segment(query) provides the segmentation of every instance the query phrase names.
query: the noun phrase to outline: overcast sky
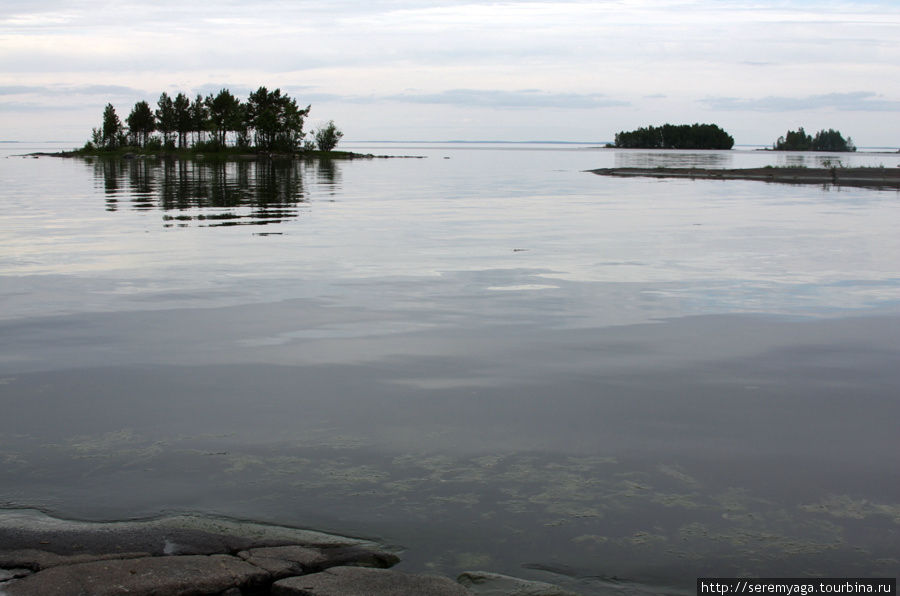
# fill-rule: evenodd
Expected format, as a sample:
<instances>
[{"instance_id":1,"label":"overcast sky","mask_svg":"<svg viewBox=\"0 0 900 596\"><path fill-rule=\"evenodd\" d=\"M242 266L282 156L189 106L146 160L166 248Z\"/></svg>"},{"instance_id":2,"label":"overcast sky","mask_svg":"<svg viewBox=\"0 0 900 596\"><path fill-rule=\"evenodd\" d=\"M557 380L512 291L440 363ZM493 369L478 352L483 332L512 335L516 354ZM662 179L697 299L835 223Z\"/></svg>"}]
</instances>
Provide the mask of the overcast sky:
<instances>
[{"instance_id":1,"label":"overcast sky","mask_svg":"<svg viewBox=\"0 0 900 596\"><path fill-rule=\"evenodd\" d=\"M312 109L307 129L332 118L345 132L345 141L404 140L607 141L618 131L659 124L717 123L734 136L737 144L770 144L787 130L836 128L862 146L900 146L900 3L896 0L595 0L591 1L367 0L112 1L4 0L0 3L0 140L84 142L101 120L103 106L111 102L124 120L137 100L155 104L161 92L209 95L224 87L242 99L259 86L281 89Z\"/></svg>"}]
</instances>

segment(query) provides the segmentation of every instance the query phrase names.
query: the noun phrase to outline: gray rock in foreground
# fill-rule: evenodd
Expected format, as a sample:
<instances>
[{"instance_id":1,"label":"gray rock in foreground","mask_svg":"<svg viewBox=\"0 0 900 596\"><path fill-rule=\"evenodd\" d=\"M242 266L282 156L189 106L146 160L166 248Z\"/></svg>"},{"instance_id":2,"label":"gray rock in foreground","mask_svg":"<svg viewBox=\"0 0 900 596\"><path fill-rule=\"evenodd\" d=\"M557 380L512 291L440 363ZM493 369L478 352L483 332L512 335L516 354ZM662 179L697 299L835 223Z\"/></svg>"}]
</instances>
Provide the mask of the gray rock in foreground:
<instances>
[{"instance_id":1,"label":"gray rock in foreground","mask_svg":"<svg viewBox=\"0 0 900 596\"><path fill-rule=\"evenodd\" d=\"M21 568L32 571L37 571L53 567L113 559L129 559L152 556L148 553L136 553L122 552L118 554L94 554L62 555L37 549L24 549L20 550L0 550L0 569L8 569Z\"/></svg>"},{"instance_id":2,"label":"gray rock in foreground","mask_svg":"<svg viewBox=\"0 0 900 596\"><path fill-rule=\"evenodd\" d=\"M389 568L400 562L400 558L391 553L369 550L357 547L312 548L297 546L283 546L279 547L258 548L238 553L239 557L248 562L267 571L274 580L319 572L332 567L347 566L382 568Z\"/></svg>"},{"instance_id":3,"label":"gray rock in foreground","mask_svg":"<svg viewBox=\"0 0 900 596\"><path fill-rule=\"evenodd\" d=\"M179 516L141 522L89 523L53 519L38 511L0 511L0 596L104 596L108 595L151 596L253 596L269 594L271 583L282 579L316 573L335 566L389 567L399 563L399 557L371 542L316 532L203 517Z\"/></svg>"},{"instance_id":4,"label":"gray rock in foreground","mask_svg":"<svg viewBox=\"0 0 900 596\"><path fill-rule=\"evenodd\" d=\"M141 522L92 523L57 520L33 510L0 511L0 596L267 596L271 594L314 596L472 596L473 591L482 596L572 596L555 586L479 572L462 574L472 591L460 584L441 576L407 574L388 569L401 561L398 556L377 543L316 532L196 516L178 516Z\"/></svg>"},{"instance_id":5,"label":"gray rock in foreground","mask_svg":"<svg viewBox=\"0 0 900 596\"><path fill-rule=\"evenodd\" d=\"M251 589L264 586L271 576L266 571L229 555L207 555L149 557L126 560L109 560L52 567L24 578L0 584L0 594L7 596L73 596L77 595L106 596L134 595L173 596L196 596L220 594L231 588L244 588Z\"/></svg>"},{"instance_id":6,"label":"gray rock in foreground","mask_svg":"<svg viewBox=\"0 0 900 596\"><path fill-rule=\"evenodd\" d=\"M35 510L0 510L0 544L4 550L35 549L64 556L88 554L95 555L112 554L117 555L123 552L144 553L152 555L190 555L231 553L256 547L291 545L312 545L320 547L354 546L377 549L384 547L373 542L311 531L201 516L181 515L136 522L95 523L55 519Z\"/></svg>"},{"instance_id":7,"label":"gray rock in foreground","mask_svg":"<svg viewBox=\"0 0 900 596\"><path fill-rule=\"evenodd\" d=\"M447 578L429 575L417 575L401 573L393 570L349 567L335 567L319 573L277 581L272 587L272 596L471 596L470 592L460 585Z\"/></svg>"},{"instance_id":8,"label":"gray rock in foreground","mask_svg":"<svg viewBox=\"0 0 900 596\"><path fill-rule=\"evenodd\" d=\"M274 580L310 573L326 565L328 560L321 550L298 546L283 546L279 547L260 548L241 552L237 555L249 563L265 570L271 575Z\"/></svg>"}]
</instances>

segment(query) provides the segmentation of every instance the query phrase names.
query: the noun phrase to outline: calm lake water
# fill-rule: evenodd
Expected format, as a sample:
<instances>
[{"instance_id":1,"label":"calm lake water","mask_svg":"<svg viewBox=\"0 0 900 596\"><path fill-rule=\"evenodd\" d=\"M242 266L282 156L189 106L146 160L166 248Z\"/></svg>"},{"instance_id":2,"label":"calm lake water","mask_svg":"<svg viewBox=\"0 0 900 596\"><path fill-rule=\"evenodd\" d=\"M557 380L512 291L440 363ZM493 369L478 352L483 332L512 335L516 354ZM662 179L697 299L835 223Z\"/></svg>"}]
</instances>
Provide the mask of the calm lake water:
<instances>
[{"instance_id":1,"label":"calm lake water","mask_svg":"<svg viewBox=\"0 0 900 596\"><path fill-rule=\"evenodd\" d=\"M844 165L899 166L900 154L815 155L748 151L712 152L620 151L574 146L500 145L348 145L347 149L414 158L316 162L108 161L18 156L41 147L3 144L0 160L0 508L36 508L61 518L119 520L192 512L341 533L407 547L400 570L455 573L478 569L557 583L584 593L693 592L696 576L897 576L900 571L900 234L900 193L893 191L742 182L603 178L584 171L602 167L815 165L839 158Z\"/></svg>"}]
</instances>

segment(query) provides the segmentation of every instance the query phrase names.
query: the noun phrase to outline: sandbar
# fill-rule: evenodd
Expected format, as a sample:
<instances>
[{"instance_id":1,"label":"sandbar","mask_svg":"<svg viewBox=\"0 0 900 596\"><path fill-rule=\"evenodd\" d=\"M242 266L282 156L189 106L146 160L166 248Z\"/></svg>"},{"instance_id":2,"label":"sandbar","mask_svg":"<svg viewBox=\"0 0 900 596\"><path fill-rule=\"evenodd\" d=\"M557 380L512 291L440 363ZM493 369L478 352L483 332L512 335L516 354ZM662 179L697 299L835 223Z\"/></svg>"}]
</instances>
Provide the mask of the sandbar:
<instances>
[{"instance_id":1,"label":"sandbar","mask_svg":"<svg viewBox=\"0 0 900 596\"><path fill-rule=\"evenodd\" d=\"M624 177L682 178L695 179L724 180L757 180L767 182L795 184L814 184L876 188L893 188L900 189L900 168L866 167L836 168L774 167L732 169L682 168L668 168L664 167L648 168L623 167L588 170L598 175Z\"/></svg>"}]
</instances>

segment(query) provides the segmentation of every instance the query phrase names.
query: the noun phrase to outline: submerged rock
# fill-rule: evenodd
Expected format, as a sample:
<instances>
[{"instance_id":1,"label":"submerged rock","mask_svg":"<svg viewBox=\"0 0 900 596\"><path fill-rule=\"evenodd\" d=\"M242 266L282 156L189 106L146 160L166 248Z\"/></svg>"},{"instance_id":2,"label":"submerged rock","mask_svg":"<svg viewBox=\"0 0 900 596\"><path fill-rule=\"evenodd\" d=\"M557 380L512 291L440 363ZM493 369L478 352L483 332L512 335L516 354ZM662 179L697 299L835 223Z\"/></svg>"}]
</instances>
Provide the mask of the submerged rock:
<instances>
[{"instance_id":1,"label":"submerged rock","mask_svg":"<svg viewBox=\"0 0 900 596\"><path fill-rule=\"evenodd\" d=\"M493 573L478 571L462 572L457 578L458 582L470 590L469 591L477 596L581 596L576 593L548 583L524 580L509 576Z\"/></svg>"},{"instance_id":2,"label":"submerged rock","mask_svg":"<svg viewBox=\"0 0 900 596\"><path fill-rule=\"evenodd\" d=\"M447 578L438 576L408 574L386 569L380 569L345 567L336 567L319 573L277 581L272 587L272 596L471 596L470 592L460 585Z\"/></svg>"}]
</instances>

